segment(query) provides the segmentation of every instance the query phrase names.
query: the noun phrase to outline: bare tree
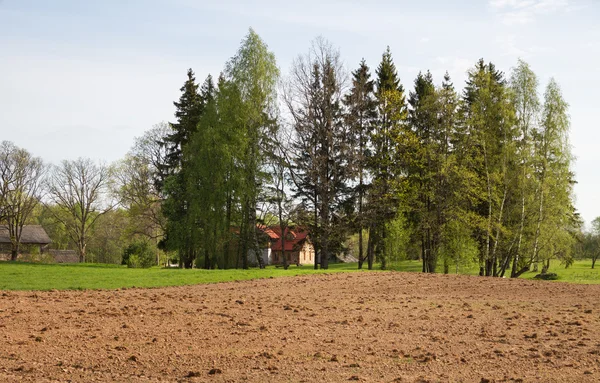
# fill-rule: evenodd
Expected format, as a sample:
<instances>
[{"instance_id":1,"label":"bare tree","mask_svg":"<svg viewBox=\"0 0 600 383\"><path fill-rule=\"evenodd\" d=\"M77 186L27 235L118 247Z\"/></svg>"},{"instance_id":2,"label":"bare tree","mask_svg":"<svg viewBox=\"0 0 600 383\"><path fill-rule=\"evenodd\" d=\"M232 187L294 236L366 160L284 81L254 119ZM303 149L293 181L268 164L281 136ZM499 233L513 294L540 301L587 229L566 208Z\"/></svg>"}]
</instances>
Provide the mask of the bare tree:
<instances>
[{"instance_id":1,"label":"bare tree","mask_svg":"<svg viewBox=\"0 0 600 383\"><path fill-rule=\"evenodd\" d=\"M64 225L71 239L77 246L81 263L85 262L87 239L89 231L99 217L114 208L115 204L105 200L108 196L107 191L110 180L110 173L109 168L101 164L97 165L90 159L81 158L71 161L64 160L60 166L54 166L48 181L49 202L56 205L61 209L52 209L51 211L55 219Z\"/></svg>"},{"instance_id":2,"label":"bare tree","mask_svg":"<svg viewBox=\"0 0 600 383\"><path fill-rule=\"evenodd\" d=\"M16 260L19 255L23 228L40 199L42 189L41 182L46 168L40 158L32 156L27 150L16 147L13 143L4 140L0 145L0 222L6 222L11 242L11 261Z\"/></svg>"}]
</instances>

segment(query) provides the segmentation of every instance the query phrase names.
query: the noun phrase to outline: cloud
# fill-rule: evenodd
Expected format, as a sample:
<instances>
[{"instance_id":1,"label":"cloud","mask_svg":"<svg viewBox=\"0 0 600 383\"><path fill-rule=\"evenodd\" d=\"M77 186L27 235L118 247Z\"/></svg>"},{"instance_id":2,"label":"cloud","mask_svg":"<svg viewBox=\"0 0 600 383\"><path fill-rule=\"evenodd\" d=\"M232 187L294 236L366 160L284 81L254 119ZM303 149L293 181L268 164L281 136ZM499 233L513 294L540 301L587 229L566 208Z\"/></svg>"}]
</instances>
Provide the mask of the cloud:
<instances>
[{"instance_id":1,"label":"cloud","mask_svg":"<svg viewBox=\"0 0 600 383\"><path fill-rule=\"evenodd\" d=\"M503 23L509 25L523 25L535 22L538 17L555 13L574 11L582 8L574 4L572 0L489 0L489 5L500 17Z\"/></svg>"}]
</instances>

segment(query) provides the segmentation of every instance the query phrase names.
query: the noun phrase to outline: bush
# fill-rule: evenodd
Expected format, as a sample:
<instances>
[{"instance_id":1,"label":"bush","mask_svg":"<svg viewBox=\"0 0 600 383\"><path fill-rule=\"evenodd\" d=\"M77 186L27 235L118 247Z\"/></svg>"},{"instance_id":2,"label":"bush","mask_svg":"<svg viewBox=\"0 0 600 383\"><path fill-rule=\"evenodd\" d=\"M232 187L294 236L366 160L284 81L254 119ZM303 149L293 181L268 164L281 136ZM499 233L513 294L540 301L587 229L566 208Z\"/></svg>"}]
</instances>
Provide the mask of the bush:
<instances>
[{"instance_id":1,"label":"bush","mask_svg":"<svg viewBox=\"0 0 600 383\"><path fill-rule=\"evenodd\" d=\"M549 280L558 280L559 278L557 274L555 273L543 273L535 276L534 279Z\"/></svg>"},{"instance_id":2,"label":"bush","mask_svg":"<svg viewBox=\"0 0 600 383\"><path fill-rule=\"evenodd\" d=\"M126 264L130 268L148 268L156 264L155 255L147 241L137 241L130 244L124 251L122 260L122 264Z\"/></svg>"}]
</instances>

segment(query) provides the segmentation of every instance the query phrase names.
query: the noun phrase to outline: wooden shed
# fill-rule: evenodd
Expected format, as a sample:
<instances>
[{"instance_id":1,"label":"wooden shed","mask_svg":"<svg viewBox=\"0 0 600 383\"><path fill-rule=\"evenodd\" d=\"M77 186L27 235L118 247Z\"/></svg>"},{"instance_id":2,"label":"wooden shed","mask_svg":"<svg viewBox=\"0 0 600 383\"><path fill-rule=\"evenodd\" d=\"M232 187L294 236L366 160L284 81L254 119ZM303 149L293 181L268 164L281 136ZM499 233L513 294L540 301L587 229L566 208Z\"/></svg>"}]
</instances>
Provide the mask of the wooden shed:
<instances>
[{"instance_id":1,"label":"wooden shed","mask_svg":"<svg viewBox=\"0 0 600 383\"><path fill-rule=\"evenodd\" d=\"M51 240L42 226L38 225L25 225L22 230L21 241L22 252L30 252L35 248L39 249L39 253L43 253L51 242ZM9 260L12 247L8 226L4 225L0 225L0 260L5 259L7 255Z\"/></svg>"}]
</instances>

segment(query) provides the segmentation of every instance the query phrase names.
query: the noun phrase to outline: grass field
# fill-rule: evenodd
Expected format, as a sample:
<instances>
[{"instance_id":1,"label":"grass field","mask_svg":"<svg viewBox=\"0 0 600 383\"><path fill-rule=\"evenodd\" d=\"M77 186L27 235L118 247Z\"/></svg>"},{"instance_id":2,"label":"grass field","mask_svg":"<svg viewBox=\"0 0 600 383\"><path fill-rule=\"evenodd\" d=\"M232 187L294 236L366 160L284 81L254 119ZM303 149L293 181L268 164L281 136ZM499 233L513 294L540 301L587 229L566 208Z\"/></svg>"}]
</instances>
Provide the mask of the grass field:
<instances>
[{"instance_id":1,"label":"grass field","mask_svg":"<svg viewBox=\"0 0 600 383\"><path fill-rule=\"evenodd\" d=\"M247 270L237 269L222 270L184 269L171 268L167 269L156 267L148 269L130 269L120 265L92 264L45 264L0 262L0 290L48 290L55 289L59 290L78 289L112 289L128 287L152 287L188 285L287 276L292 276L316 273L325 273L358 271L356 264L335 264L328 270L315 270L311 267L305 266L291 266L287 271L282 268L268 267L262 270L255 268Z\"/></svg>"},{"instance_id":2,"label":"grass field","mask_svg":"<svg viewBox=\"0 0 600 383\"><path fill-rule=\"evenodd\" d=\"M292 266L287 270L270 266L263 270L257 269L243 270L239 269L221 270L209 270L195 269L191 270L154 268L148 269L131 269L118 265L88 264L39 264L0 262L0 290L40 290L107 289L113 289L131 287L153 287L189 285L264 278L301 275L318 273L357 272L357 264L331 264L329 270L315 270L310 266ZM600 267L594 270L591 269L591 261L583 260L566 269L557 262L553 264L550 271L558 274L559 281L588 284L600 284ZM393 264L393 270L408 272L420 272L421 264L417 261L404 261ZM537 273L530 272L523 275L523 279L532 279ZM477 268L464 270L464 274L477 274Z\"/></svg>"}]
</instances>

